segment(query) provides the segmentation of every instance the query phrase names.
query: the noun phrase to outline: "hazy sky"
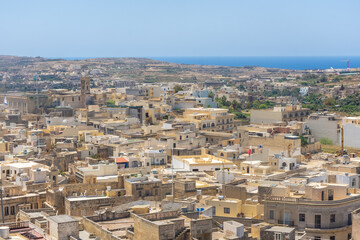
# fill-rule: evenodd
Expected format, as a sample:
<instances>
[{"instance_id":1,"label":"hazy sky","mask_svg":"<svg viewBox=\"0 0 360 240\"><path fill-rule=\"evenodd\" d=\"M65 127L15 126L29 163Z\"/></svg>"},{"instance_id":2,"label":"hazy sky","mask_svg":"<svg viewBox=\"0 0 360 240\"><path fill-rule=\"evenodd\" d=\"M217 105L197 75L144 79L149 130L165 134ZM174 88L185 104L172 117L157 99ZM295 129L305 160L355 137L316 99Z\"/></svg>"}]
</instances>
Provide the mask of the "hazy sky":
<instances>
[{"instance_id":1,"label":"hazy sky","mask_svg":"<svg viewBox=\"0 0 360 240\"><path fill-rule=\"evenodd\" d=\"M8 55L60 57L163 56L333 56L360 56L360 0L213 0L101 0L96 1L90 0L0 0L0 55Z\"/></svg>"}]
</instances>

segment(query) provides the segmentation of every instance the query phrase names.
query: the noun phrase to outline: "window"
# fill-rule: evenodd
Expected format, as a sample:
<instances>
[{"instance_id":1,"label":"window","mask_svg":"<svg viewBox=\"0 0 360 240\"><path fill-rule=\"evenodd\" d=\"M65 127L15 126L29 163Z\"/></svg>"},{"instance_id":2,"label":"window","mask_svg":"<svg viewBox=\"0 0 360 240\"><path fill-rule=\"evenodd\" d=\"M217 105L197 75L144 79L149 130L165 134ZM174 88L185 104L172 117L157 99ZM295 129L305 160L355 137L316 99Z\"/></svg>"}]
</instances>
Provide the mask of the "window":
<instances>
[{"instance_id":1,"label":"window","mask_svg":"<svg viewBox=\"0 0 360 240\"><path fill-rule=\"evenodd\" d=\"M304 222L305 220L305 214L301 213L299 215L299 220L300 222Z\"/></svg>"},{"instance_id":2,"label":"window","mask_svg":"<svg viewBox=\"0 0 360 240\"><path fill-rule=\"evenodd\" d=\"M122 196L121 195L121 192L120 191L117 193L118 197Z\"/></svg>"},{"instance_id":3,"label":"window","mask_svg":"<svg viewBox=\"0 0 360 240\"><path fill-rule=\"evenodd\" d=\"M16 207L12 206L10 208L10 213L11 215L15 215L15 208Z\"/></svg>"},{"instance_id":4,"label":"window","mask_svg":"<svg viewBox=\"0 0 360 240\"><path fill-rule=\"evenodd\" d=\"M315 215L315 228L321 228L321 215Z\"/></svg>"},{"instance_id":5,"label":"window","mask_svg":"<svg viewBox=\"0 0 360 240\"><path fill-rule=\"evenodd\" d=\"M333 223L336 221L335 214L331 214L330 217L330 222Z\"/></svg>"},{"instance_id":6,"label":"window","mask_svg":"<svg viewBox=\"0 0 360 240\"><path fill-rule=\"evenodd\" d=\"M9 214L9 207L5 207L5 214L3 215L8 216Z\"/></svg>"},{"instance_id":7,"label":"window","mask_svg":"<svg viewBox=\"0 0 360 240\"><path fill-rule=\"evenodd\" d=\"M314 240L321 240L321 237L316 236L315 235Z\"/></svg>"},{"instance_id":8,"label":"window","mask_svg":"<svg viewBox=\"0 0 360 240\"><path fill-rule=\"evenodd\" d=\"M350 240L352 238L351 233L348 233L348 240Z\"/></svg>"},{"instance_id":9,"label":"window","mask_svg":"<svg viewBox=\"0 0 360 240\"><path fill-rule=\"evenodd\" d=\"M141 198L142 193L140 190L138 193L139 198L140 196Z\"/></svg>"},{"instance_id":10,"label":"window","mask_svg":"<svg viewBox=\"0 0 360 240\"><path fill-rule=\"evenodd\" d=\"M330 236L330 240L335 240L335 236Z\"/></svg>"},{"instance_id":11,"label":"window","mask_svg":"<svg viewBox=\"0 0 360 240\"><path fill-rule=\"evenodd\" d=\"M274 219L275 218L274 214L274 210L270 210L269 213L269 219Z\"/></svg>"},{"instance_id":12,"label":"window","mask_svg":"<svg viewBox=\"0 0 360 240\"><path fill-rule=\"evenodd\" d=\"M228 208L224 207L224 213L229 214L230 214L230 208Z\"/></svg>"},{"instance_id":13,"label":"window","mask_svg":"<svg viewBox=\"0 0 360 240\"><path fill-rule=\"evenodd\" d=\"M280 233L275 233L275 240L282 240L282 234Z\"/></svg>"},{"instance_id":14,"label":"window","mask_svg":"<svg viewBox=\"0 0 360 240\"><path fill-rule=\"evenodd\" d=\"M334 196L333 198L334 192L334 190L333 189L329 189L328 194L328 200L333 200Z\"/></svg>"},{"instance_id":15,"label":"window","mask_svg":"<svg viewBox=\"0 0 360 240\"><path fill-rule=\"evenodd\" d=\"M349 214L348 215L348 225L352 225L352 217L351 213Z\"/></svg>"}]
</instances>

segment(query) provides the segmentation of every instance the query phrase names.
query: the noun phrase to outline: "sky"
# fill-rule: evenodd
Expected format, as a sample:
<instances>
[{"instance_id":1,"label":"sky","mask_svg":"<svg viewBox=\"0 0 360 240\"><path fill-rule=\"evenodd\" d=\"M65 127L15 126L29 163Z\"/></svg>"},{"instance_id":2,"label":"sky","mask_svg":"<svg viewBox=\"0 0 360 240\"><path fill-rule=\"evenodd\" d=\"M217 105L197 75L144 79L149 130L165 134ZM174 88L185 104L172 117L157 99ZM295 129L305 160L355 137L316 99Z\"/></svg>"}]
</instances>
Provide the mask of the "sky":
<instances>
[{"instance_id":1,"label":"sky","mask_svg":"<svg viewBox=\"0 0 360 240\"><path fill-rule=\"evenodd\" d=\"M194 56L360 56L360 0L354 0L157 0L63 0L59 1L39 0L0 0L0 55L56 57L139 57Z\"/></svg>"}]
</instances>

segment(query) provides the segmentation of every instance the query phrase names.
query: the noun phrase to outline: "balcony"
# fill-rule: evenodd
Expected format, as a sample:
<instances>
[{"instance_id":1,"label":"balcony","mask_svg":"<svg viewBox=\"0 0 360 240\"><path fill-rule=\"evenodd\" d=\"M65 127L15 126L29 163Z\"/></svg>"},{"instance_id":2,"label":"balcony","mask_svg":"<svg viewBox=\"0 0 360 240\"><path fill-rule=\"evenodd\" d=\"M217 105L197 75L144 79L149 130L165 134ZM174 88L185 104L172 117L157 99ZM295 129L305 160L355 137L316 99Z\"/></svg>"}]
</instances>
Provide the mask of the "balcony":
<instances>
[{"instance_id":1,"label":"balcony","mask_svg":"<svg viewBox=\"0 0 360 240\"><path fill-rule=\"evenodd\" d=\"M349 231L352 227L351 225L347 225L347 226L340 227L328 228L321 227L317 228L317 226L311 227L306 227L305 230L308 233L312 233L312 234L316 233L321 234L326 234L331 233L342 232Z\"/></svg>"}]
</instances>

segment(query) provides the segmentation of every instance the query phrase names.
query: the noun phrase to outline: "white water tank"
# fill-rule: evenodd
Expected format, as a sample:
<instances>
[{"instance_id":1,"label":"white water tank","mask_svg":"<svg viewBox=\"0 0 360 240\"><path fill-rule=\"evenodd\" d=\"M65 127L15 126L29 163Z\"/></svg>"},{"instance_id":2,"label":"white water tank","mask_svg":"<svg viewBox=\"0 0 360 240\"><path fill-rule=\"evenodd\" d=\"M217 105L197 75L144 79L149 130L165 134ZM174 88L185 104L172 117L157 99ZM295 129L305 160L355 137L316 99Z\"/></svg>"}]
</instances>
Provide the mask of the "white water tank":
<instances>
[{"instance_id":1,"label":"white water tank","mask_svg":"<svg viewBox=\"0 0 360 240\"><path fill-rule=\"evenodd\" d=\"M6 239L10 238L9 237L9 231L10 231L8 226L1 226L0 229L0 237Z\"/></svg>"}]
</instances>

